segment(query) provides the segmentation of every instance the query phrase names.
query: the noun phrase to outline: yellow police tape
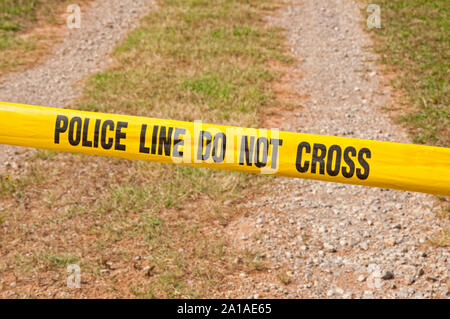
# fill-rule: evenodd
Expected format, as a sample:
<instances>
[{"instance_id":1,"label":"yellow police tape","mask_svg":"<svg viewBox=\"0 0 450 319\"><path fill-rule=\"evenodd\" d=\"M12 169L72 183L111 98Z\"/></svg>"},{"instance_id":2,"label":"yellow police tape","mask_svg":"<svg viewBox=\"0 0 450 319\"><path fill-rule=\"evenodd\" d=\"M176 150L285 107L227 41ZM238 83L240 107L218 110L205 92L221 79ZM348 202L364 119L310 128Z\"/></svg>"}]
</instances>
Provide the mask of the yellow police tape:
<instances>
[{"instance_id":1,"label":"yellow police tape","mask_svg":"<svg viewBox=\"0 0 450 319\"><path fill-rule=\"evenodd\" d=\"M199 122L185 122L142 117L109 114L16 104L0 102L0 144L7 144L71 152L186 165L292 177L314 179L333 182L389 188L445 195L450 195L450 149L446 148L307 134L287 132L282 132L275 129L255 129L206 124Z\"/></svg>"}]
</instances>

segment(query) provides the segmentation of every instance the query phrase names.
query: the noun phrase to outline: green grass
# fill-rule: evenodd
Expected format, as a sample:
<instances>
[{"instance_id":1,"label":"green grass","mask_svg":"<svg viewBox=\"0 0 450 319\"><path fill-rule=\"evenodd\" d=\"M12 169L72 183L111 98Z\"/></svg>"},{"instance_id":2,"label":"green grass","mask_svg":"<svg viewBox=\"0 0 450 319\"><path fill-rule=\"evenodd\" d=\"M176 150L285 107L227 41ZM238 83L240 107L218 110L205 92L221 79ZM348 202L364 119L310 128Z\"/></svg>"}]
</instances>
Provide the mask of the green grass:
<instances>
[{"instance_id":1,"label":"green grass","mask_svg":"<svg viewBox=\"0 0 450 319\"><path fill-rule=\"evenodd\" d=\"M13 50L17 52L27 52L36 49L36 43L33 41L29 41L18 38L18 34L26 30L27 29L26 25L36 20L37 1L33 0L24 1L18 0L0 0L0 51ZM5 69L7 65L11 67L11 63L8 63L7 59L0 59L0 70Z\"/></svg>"},{"instance_id":2,"label":"green grass","mask_svg":"<svg viewBox=\"0 0 450 319\"><path fill-rule=\"evenodd\" d=\"M281 54L281 38L277 29L265 27L254 17L258 10L268 9L275 4L270 1L201 1L197 0L179 1L159 1L163 9L158 10L144 19L141 27L131 33L124 43L115 50L114 55L118 67L96 75L89 80L89 86L86 92L87 99L77 105L83 109L143 115L181 120L200 120L217 123L253 126L259 125L257 113L263 111L265 106L274 105L276 101L268 87L275 75L268 71L266 66L271 59L286 62L289 58Z\"/></svg>"},{"instance_id":3,"label":"green grass","mask_svg":"<svg viewBox=\"0 0 450 319\"><path fill-rule=\"evenodd\" d=\"M382 57L382 62L391 66L399 75L393 82L394 86L406 91L408 98L408 103L415 107L415 111L410 112L403 117L403 121L411 127L415 142L444 146L450 146L450 20L450 2L446 0L375 0L369 2L380 5L382 28L376 31L380 40L380 45L375 47Z\"/></svg>"},{"instance_id":4,"label":"green grass","mask_svg":"<svg viewBox=\"0 0 450 319\"><path fill-rule=\"evenodd\" d=\"M450 247L450 228L444 228L439 232L435 233L434 235L429 241L433 246L438 247Z\"/></svg>"},{"instance_id":5,"label":"green grass","mask_svg":"<svg viewBox=\"0 0 450 319\"><path fill-rule=\"evenodd\" d=\"M51 34L34 34L23 38L24 33L31 32L38 23L45 24L56 24L62 22L58 15L65 5L72 3L71 0L0 0L0 75L6 72L18 70L37 62L47 51L49 42L57 37Z\"/></svg>"},{"instance_id":6,"label":"green grass","mask_svg":"<svg viewBox=\"0 0 450 319\"><path fill-rule=\"evenodd\" d=\"M37 165L31 167L24 176L17 177L5 176L0 176L0 199L6 196L13 195L17 198L22 197L22 193L28 186L33 185L39 185L45 178L43 173Z\"/></svg>"},{"instance_id":7,"label":"green grass","mask_svg":"<svg viewBox=\"0 0 450 319\"><path fill-rule=\"evenodd\" d=\"M61 7L61 5L66 5L72 3L70 0L0 0L0 34L4 39L8 39L14 38L17 33L20 32L26 31L33 27L33 24L39 21L47 23L56 23L56 16L58 11Z\"/></svg>"},{"instance_id":8,"label":"green grass","mask_svg":"<svg viewBox=\"0 0 450 319\"><path fill-rule=\"evenodd\" d=\"M78 258L69 254L55 254L49 253L39 258L43 259L49 266L54 267L66 266L71 264L75 264L78 262Z\"/></svg>"},{"instance_id":9,"label":"green grass","mask_svg":"<svg viewBox=\"0 0 450 319\"><path fill-rule=\"evenodd\" d=\"M79 263L78 257L74 256L69 253L63 253L45 252L35 256L28 254L24 255L17 252L14 256L15 262L15 266L21 269L26 272L30 272L39 268L43 271L51 269L52 270L60 270L64 273L66 271L65 267L71 264L75 264Z\"/></svg>"},{"instance_id":10,"label":"green grass","mask_svg":"<svg viewBox=\"0 0 450 319\"><path fill-rule=\"evenodd\" d=\"M90 297L208 297L234 270L233 261L239 252L228 250L224 226L243 211L223 202L238 202L257 195L257 186L270 182L271 178L240 173L120 159L41 151L25 159L29 165L39 164L46 177L40 184L34 183L21 187L16 176L5 179L1 199L9 204L4 207L15 207L14 214L5 214L4 222L9 224L0 243L0 252L13 249L25 257L31 244L33 256L42 256L37 260L39 272L45 277L48 268L64 273L63 266L76 255L86 281L100 281L103 285L98 291L86 289L81 292ZM269 71L272 63L280 64L291 61L283 52L283 39L281 30L267 26L262 17L272 14L280 3L272 0L249 1L245 0L159 0L158 5L114 51L111 68L88 78L83 96L74 107L92 111L148 116L180 120L200 120L213 123L257 127L266 108L282 105L274 96L271 82L278 79L280 74ZM264 262L250 254L239 267L253 271L264 270ZM22 263L22 259L14 261L2 255L5 270L0 275ZM17 189L21 192L28 205L17 206ZM107 261L111 261L119 269L103 272ZM57 251L48 249L48 245L59 247Z\"/></svg>"},{"instance_id":11,"label":"green grass","mask_svg":"<svg viewBox=\"0 0 450 319\"><path fill-rule=\"evenodd\" d=\"M13 32L24 31L26 22L36 21L36 13L38 6L38 1L34 0L0 0L0 34L6 37L8 35Z\"/></svg>"}]
</instances>

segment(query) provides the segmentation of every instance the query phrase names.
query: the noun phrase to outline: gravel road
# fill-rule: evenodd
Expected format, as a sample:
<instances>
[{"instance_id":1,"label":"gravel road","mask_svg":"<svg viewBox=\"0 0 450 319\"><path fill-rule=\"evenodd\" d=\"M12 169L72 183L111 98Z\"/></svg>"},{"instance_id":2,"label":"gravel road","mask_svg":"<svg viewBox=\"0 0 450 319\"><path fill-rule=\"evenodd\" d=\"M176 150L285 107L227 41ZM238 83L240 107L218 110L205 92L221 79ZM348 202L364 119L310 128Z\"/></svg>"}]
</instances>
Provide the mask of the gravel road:
<instances>
[{"instance_id":1,"label":"gravel road","mask_svg":"<svg viewBox=\"0 0 450 319\"><path fill-rule=\"evenodd\" d=\"M392 297L396 298L419 297L449 298L449 249L431 247L427 240L443 226L444 222L436 218L437 201L435 197L423 194L312 181L280 178L274 188L263 197L246 203L242 209L252 212L229 225L228 232L235 249L247 248L259 254L270 267L269 272L243 273L229 279L229 283L217 289L217 297L322 297L329 298ZM281 129L309 133L323 134L402 142L410 142L402 129L394 125L381 108L391 102L391 94L377 70L376 59L365 47L372 44L366 32L358 5L352 0L291 0L292 5L282 10L273 22L287 29L288 44L299 60L288 75L287 80L300 96L308 95L303 108L284 115ZM86 76L108 66L108 54L115 44L150 8L151 0L96 0L82 17L82 28L70 32L44 63L25 72L12 74L1 79L0 100L12 102L65 107L80 94L79 82ZM7 163L23 152L23 148L0 146L0 163Z\"/></svg>"},{"instance_id":2,"label":"gravel road","mask_svg":"<svg viewBox=\"0 0 450 319\"><path fill-rule=\"evenodd\" d=\"M276 186L266 196L245 204L241 209L252 212L228 226L229 235L236 248L245 248L260 255L270 267L268 272L241 273L220 289L217 295L229 297L386 298L449 298L449 249L432 247L427 240L449 222L436 218L434 211L439 208L436 197L424 194L313 181L279 178ZM291 0L291 6L283 9L273 23L286 28L289 48L299 60L289 73L287 80L300 96L307 95L302 108L284 116L282 129L300 132L402 142L409 142L406 133L394 124L381 108L391 102L391 93L377 70L376 58L366 47L373 45L365 27L359 4L351 0Z\"/></svg>"},{"instance_id":3,"label":"gravel road","mask_svg":"<svg viewBox=\"0 0 450 319\"><path fill-rule=\"evenodd\" d=\"M81 29L72 29L67 35L61 44L56 46L45 62L24 72L12 73L0 79L0 101L46 106L63 107L67 105L80 95L81 85L77 85L87 76L97 72L106 67L110 61L108 55L118 42L127 32L138 24L140 18L150 11L153 0L95 0L90 3L86 10L81 11ZM0 145L0 170L2 165L17 159L27 149Z\"/></svg>"}]
</instances>

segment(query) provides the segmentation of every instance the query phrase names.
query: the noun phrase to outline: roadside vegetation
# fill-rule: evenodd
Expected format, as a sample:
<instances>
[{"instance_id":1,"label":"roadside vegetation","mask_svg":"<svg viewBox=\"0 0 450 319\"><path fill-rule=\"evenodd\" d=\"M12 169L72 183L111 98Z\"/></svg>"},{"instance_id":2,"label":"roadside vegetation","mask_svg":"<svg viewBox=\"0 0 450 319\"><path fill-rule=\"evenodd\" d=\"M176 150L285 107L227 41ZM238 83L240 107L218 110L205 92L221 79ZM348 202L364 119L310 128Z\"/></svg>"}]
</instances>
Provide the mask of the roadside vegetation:
<instances>
[{"instance_id":1,"label":"roadside vegetation","mask_svg":"<svg viewBox=\"0 0 450 319\"><path fill-rule=\"evenodd\" d=\"M74 2L67 0L0 0L0 75L7 72L20 70L39 62L48 51L52 44L60 38L61 31L56 27L66 22L63 17L67 5ZM87 1L86 0L76 2L80 4Z\"/></svg>"},{"instance_id":2,"label":"roadside vegetation","mask_svg":"<svg viewBox=\"0 0 450 319\"><path fill-rule=\"evenodd\" d=\"M446 0L429 1L425 0L377 0L368 2L378 4L381 9L381 18L382 28L376 31L376 41L375 49L380 55L381 61L393 75L392 80L392 85L397 88L400 96L397 100L397 104L392 110L396 118L408 126L414 142L423 144L450 147L450 2ZM439 247L448 247L450 243L450 231L447 225L443 229L430 239L430 244ZM445 226L449 219L450 202L446 197L439 198L443 210L436 213Z\"/></svg>"},{"instance_id":3,"label":"roadside vegetation","mask_svg":"<svg viewBox=\"0 0 450 319\"><path fill-rule=\"evenodd\" d=\"M7 296L12 289L9 285L12 280L16 291L23 292L19 297L51 296L58 297L205 297L217 294L215 287L237 271L257 272L264 269L264 258L247 251L230 251L223 229L235 217L247 213L237 205L242 201L257 195L259 184L270 182L270 177L261 177L232 172L218 171L163 164L42 151L37 151L23 163L11 166L7 174L0 177L0 279L0 295ZM283 54L281 30L267 26L264 17L273 14L282 3L270 0L159 0L157 8L141 21L140 27L135 30L114 50L112 67L87 79L83 96L72 107L79 109L174 119L257 127L269 106L285 106L275 98L270 85L282 75L270 69L272 63L285 64L291 60ZM71 290L66 287L66 266L73 263L79 264L82 272L82 290Z\"/></svg>"},{"instance_id":4,"label":"roadside vegetation","mask_svg":"<svg viewBox=\"0 0 450 319\"><path fill-rule=\"evenodd\" d=\"M395 75L392 82L394 87L406 93L403 100L404 105L400 107L401 119L409 128L416 143L450 147L450 2L446 0L375 0L368 2L380 5L382 28L376 31L378 41L375 48L381 56L381 60Z\"/></svg>"}]
</instances>

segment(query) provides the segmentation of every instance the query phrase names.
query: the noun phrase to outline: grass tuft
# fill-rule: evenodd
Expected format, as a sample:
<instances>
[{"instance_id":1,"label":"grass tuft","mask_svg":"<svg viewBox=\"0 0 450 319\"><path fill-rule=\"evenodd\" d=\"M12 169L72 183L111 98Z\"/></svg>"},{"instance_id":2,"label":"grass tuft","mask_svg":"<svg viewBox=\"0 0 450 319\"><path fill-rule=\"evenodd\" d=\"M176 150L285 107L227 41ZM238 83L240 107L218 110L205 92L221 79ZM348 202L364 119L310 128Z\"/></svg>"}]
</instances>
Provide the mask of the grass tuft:
<instances>
[{"instance_id":1,"label":"grass tuft","mask_svg":"<svg viewBox=\"0 0 450 319\"><path fill-rule=\"evenodd\" d=\"M52 32L46 32L42 31L33 33L33 30L38 26L52 26L63 23L61 16L67 5L73 2L70 0L0 0L0 75L8 72L21 70L38 62L48 52L50 44L57 40L57 35Z\"/></svg>"},{"instance_id":2,"label":"grass tuft","mask_svg":"<svg viewBox=\"0 0 450 319\"><path fill-rule=\"evenodd\" d=\"M410 127L415 142L449 147L450 141L450 2L446 0L429 1L425 0L378 0L369 2L380 5L382 28L376 31L381 44L374 48L381 54L381 61L393 68L394 72L399 74L393 81L394 87L400 88L407 93L407 102L416 108L403 116L402 121Z\"/></svg>"}]
</instances>

